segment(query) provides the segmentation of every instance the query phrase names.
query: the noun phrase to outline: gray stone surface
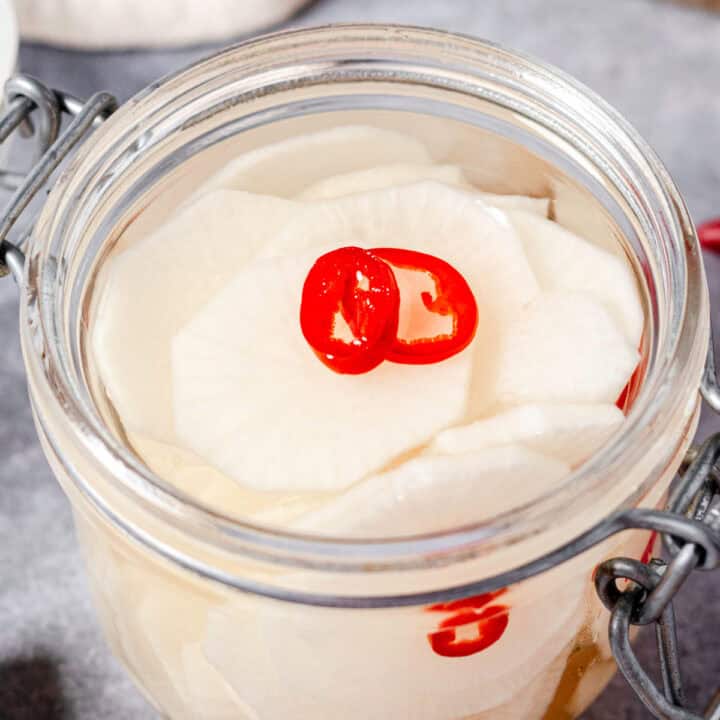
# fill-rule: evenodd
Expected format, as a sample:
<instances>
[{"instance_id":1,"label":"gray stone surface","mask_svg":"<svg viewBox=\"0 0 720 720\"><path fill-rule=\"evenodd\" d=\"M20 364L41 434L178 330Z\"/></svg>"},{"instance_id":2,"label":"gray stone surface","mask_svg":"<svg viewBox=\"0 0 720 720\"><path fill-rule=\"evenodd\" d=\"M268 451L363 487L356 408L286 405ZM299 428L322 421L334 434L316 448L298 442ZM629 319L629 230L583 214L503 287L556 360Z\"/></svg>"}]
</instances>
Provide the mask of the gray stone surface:
<instances>
[{"instance_id":1,"label":"gray stone surface","mask_svg":"<svg viewBox=\"0 0 720 720\"><path fill-rule=\"evenodd\" d=\"M474 34L539 56L577 76L619 108L655 146L679 184L697 221L720 212L720 16L655 0L424 0L320 0L292 22L297 25L344 21L387 21L429 25ZM0 719L5 720L148 720L155 716L108 653L95 622L74 539L69 509L38 448L28 407L17 335L17 303L11 282L0 282L0 567ZM209 47L152 53L81 54L28 45L21 52L21 69L83 96L97 89L110 89L124 99L156 77L210 51ZM678 606L689 696L698 701L706 687L717 682L718 660L715 643L720 625L720 577L693 577ZM589 720L637 720L648 716L618 678L585 717ZM715 308L720 307L720 256L706 258ZM652 638L649 633L640 644L641 657L652 663ZM705 417L701 434L720 429L718 420Z\"/></svg>"}]
</instances>

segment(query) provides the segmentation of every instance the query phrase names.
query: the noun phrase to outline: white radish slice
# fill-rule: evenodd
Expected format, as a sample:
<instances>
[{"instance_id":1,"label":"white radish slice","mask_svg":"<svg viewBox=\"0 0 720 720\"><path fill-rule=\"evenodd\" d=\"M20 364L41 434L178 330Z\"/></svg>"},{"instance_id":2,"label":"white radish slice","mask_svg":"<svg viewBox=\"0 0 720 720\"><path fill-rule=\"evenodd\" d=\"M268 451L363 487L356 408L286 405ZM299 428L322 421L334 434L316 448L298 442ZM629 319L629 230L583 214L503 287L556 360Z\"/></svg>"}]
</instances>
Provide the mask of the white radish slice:
<instances>
[{"instance_id":1,"label":"white radish slice","mask_svg":"<svg viewBox=\"0 0 720 720\"><path fill-rule=\"evenodd\" d=\"M541 217L547 220L550 210L550 198L544 198L519 195L506 195L481 192L479 194L482 201L488 205L506 211L520 211Z\"/></svg>"},{"instance_id":2,"label":"white radish slice","mask_svg":"<svg viewBox=\"0 0 720 720\"><path fill-rule=\"evenodd\" d=\"M362 247L396 247L424 252L445 260L461 273L472 289L478 305L480 324L490 325L514 315L538 294L538 286L520 243L509 222L499 222L493 210L476 201L475 195L429 181L349 196L332 201L310 205L294 217L262 252L267 255L283 255L296 250L311 249L324 250L350 245Z\"/></svg>"},{"instance_id":3,"label":"white radish slice","mask_svg":"<svg viewBox=\"0 0 720 720\"><path fill-rule=\"evenodd\" d=\"M369 478L314 511L298 518L293 524L294 528L330 535L357 537L393 537L445 530L489 518L530 501L561 480L570 470L568 465L517 445L508 445L461 455L445 456L424 455L407 461L395 469Z\"/></svg>"},{"instance_id":4,"label":"white radish slice","mask_svg":"<svg viewBox=\"0 0 720 720\"><path fill-rule=\"evenodd\" d=\"M163 688L157 697L164 697L171 687L182 700L186 716L199 720L250 720L257 717L204 657L202 643L208 614L216 604L211 594L188 593L187 588L165 576L150 575L146 571L133 574L133 580L144 580L146 584L137 586L133 600L124 610L129 617L127 621L134 624L132 637L135 641L135 650L141 663L134 670L144 670Z\"/></svg>"},{"instance_id":5,"label":"white radish slice","mask_svg":"<svg viewBox=\"0 0 720 720\"><path fill-rule=\"evenodd\" d=\"M433 161L428 151L422 143L409 135L366 125L348 125L299 136L267 145L241 155L228 163L209 178L200 188L201 192L220 188L242 190L288 198L297 195L307 186L331 176L396 163L429 164Z\"/></svg>"},{"instance_id":6,"label":"white radish slice","mask_svg":"<svg viewBox=\"0 0 720 720\"><path fill-rule=\"evenodd\" d=\"M304 189L295 199L317 201L326 200L403 185L426 181L433 181L460 188L470 192L475 192L484 204L503 210L518 210L536 214L544 218L548 218L550 207L550 199L516 195L503 195L478 191L468 181L461 167L456 165L430 165L394 164L327 177Z\"/></svg>"},{"instance_id":7,"label":"white radish slice","mask_svg":"<svg viewBox=\"0 0 720 720\"><path fill-rule=\"evenodd\" d=\"M328 200L359 193L378 190L425 181L434 181L446 184L469 187L461 168L455 165L401 164L381 166L364 170L327 177L306 188L297 196L297 200L313 201Z\"/></svg>"},{"instance_id":8,"label":"white radish slice","mask_svg":"<svg viewBox=\"0 0 720 720\"><path fill-rule=\"evenodd\" d=\"M258 603L253 614L239 602L211 609L205 646L209 661L246 703L270 718L342 718L346 720L365 720L369 718L410 718L420 720L455 718L495 717L493 710L500 707L499 718L525 718L505 711L525 691L532 691L537 702L528 717L543 717L539 709L547 706L562 673L562 667L585 617L583 602L591 581L587 572L570 576L566 572L513 587L498 601L510 607L508 626L503 636L486 650L466 657L448 658L433 653L427 637L453 613L427 612L422 606L378 610L310 608L290 603ZM472 637L477 630L473 622L457 630L461 637ZM306 585L311 592L317 588L317 579L308 577ZM563 593L563 603L556 602L559 588ZM276 691L281 680L285 692Z\"/></svg>"},{"instance_id":9,"label":"white radish slice","mask_svg":"<svg viewBox=\"0 0 720 720\"><path fill-rule=\"evenodd\" d=\"M555 223L526 212L512 211L508 215L516 230L543 290L562 290L577 291L590 296L603 303L635 348L639 345L644 325L644 314L637 281L629 265L620 258L594 245Z\"/></svg>"},{"instance_id":10,"label":"white radish slice","mask_svg":"<svg viewBox=\"0 0 720 720\"><path fill-rule=\"evenodd\" d=\"M516 321L508 325L501 337L494 389L498 405L506 407L531 403L614 403L636 367L639 357L638 351L626 338L602 304L587 295L568 292L555 292L539 296Z\"/></svg>"},{"instance_id":11,"label":"white radish slice","mask_svg":"<svg viewBox=\"0 0 720 720\"><path fill-rule=\"evenodd\" d=\"M302 335L298 316L304 279L317 256L317 252L253 262L240 271L232 282L176 335L173 344L174 401L177 433L184 445L241 484L259 490L341 490L403 453L424 443L439 430L458 421L464 413L471 366L471 353L463 352L439 364L411 366L386 363L363 375L339 375L320 362Z\"/></svg>"},{"instance_id":12,"label":"white radish slice","mask_svg":"<svg viewBox=\"0 0 720 720\"><path fill-rule=\"evenodd\" d=\"M128 433L129 444L148 467L178 490L221 513L268 524L283 525L302 514L310 511L327 500L329 495L322 493L263 492L244 487L187 449L156 441L140 434Z\"/></svg>"},{"instance_id":13,"label":"white radish slice","mask_svg":"<svg viewBox=\"0 0 720 720\"><path fill-rule=\"evenodd\" d=\"M183 646L182 653L183 681L187 688L193 710L193 720L260 720L260 715L238 696L216 669L207 661L201 642ZM180 630L180 637L184 633Z\"/></svg>"},{"instance_id":14,"label":"white radish slice","mask_svg":"<svg viewBox=\"0 0 720 720\"><path fill-rule=\"evenodd\" d=\"M443 431L435 437L429 448L430 452L450 455L477 452L485 448L501 446L516 443L563 461L573 467L582 462L599 449L624 419L624 415L615 405L605 404L586 405L568 404L537 404L519 406L483 420Z\"/></svg>"},{"instance_id":15,"label":"white radish slice","mask_svg":"<svg viewBox=\"0 0 720 720\"><path fill-rule=\"evenodd\" d=\"M170 360L170 345L173 335L224 286L270 237L277 233L297 206L289 201L241 192L218 191L200 197L152 234L106 261L98 285L102 290L90 336L91 350L106 390L126 429L170 442L174 438Z\"/></svg>"},{"instance_id":16,"label":"white radish slice","mask_svg":"<svg viewBox=\"0 0 720 720\"><path fill-rule=\"evenodd\" d=\"M567 665L568 657L572 651L572 647L565 647L549 665L532 668L528 667L532 680L515 694L510 700L502 705L493 707L473 716L472 720L519 720L542 720L547 717L547 713ZM533 678L532 672L536 673ZM576 608L580 612L580 607Z\"/></svg>"}]
</instances>

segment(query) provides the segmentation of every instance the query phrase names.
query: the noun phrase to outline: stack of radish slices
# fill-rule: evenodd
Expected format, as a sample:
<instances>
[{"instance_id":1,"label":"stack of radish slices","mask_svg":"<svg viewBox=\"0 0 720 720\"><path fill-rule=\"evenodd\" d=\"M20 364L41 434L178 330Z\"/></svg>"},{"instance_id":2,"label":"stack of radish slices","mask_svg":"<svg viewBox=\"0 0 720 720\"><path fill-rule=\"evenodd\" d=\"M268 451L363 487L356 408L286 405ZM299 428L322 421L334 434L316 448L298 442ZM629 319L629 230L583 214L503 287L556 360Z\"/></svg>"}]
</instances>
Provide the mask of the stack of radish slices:
<instances>
[{"instance_id":1,"label":"stack of radish slices","mask_svg":"<svg viewBox=\"0 0 720 720\"><path fill-rule=\"evenodd\" d=\"M236 158L207 181L162 227L109 258L100 273L90 344L99 375L131 442L151 468L186 491L229 512L312 532L362 536L385 536L437 530L489 517L536 498L595 452L624 421L622 393L638 365L644 316L636 278L624 256L601 249L550 220L548 199L483 193L469 183L460 167L436 162L422 143L409 136L369 126L345 126L269 145ZM475 298L476 324L459 351L433 362L379 362L365 373L336 372L319 358L300 325L303 288L319 257L347 248L391 248L425 254L449 264L464 280ZM399 291L399 339L447 331L427 329L446 311L431 312L434 288L421 273L415 283L396 269ZM425 297L425 311L410 311L415 298ZM364 324L354 316L349 329Z\"/></svg>"}]
</instances>

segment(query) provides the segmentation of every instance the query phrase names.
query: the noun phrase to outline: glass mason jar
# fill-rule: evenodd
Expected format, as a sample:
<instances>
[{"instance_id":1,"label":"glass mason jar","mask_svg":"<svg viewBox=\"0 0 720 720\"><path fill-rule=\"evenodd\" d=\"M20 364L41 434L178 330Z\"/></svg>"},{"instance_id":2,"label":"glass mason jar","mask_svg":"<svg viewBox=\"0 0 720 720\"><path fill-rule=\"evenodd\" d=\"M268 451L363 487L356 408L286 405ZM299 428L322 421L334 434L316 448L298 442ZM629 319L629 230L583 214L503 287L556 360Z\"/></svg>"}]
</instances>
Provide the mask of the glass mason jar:
<instances>
[{"instance_id":1,"label":"glass mason jar","mask_svg":"<svg viewBox=\"0 0 720 720\"><path fill-rule=\"evenodd\" d=\"M628 509L661 507L696 429L709 331L708 291L693 227L679 193L656 156L628 124L594 94L557 70L479 40L429 30L386 26L335 26L273 35L235 46L149 87L121 108L83 145L52 190L27 246L22 288L21 334L34 416L46 456L70 500L98 611L112 649L162 716L176 720L382 718L422 720L576 718L598 694L616 669L608 642L608 614L592 586L595 567L614 556L646 560L656 547L649 526L613 534L591 532ZM607 445L556 487L533 502L473 525L417 537L358 540L301 535L252 524L204 505L149 471L105 421L84 349L95 272L110 250L163 220L223 158L303 130L359 120L396 128L411 127L437 152L462 165L488 190L552 196L556 221L629 258L641 284L647 318L642 350L645 377L625 423ZM571 552L562 550L582 537L593 539ZM533 573L515 572L533 561Z\"/></svg>"}]
</instances>

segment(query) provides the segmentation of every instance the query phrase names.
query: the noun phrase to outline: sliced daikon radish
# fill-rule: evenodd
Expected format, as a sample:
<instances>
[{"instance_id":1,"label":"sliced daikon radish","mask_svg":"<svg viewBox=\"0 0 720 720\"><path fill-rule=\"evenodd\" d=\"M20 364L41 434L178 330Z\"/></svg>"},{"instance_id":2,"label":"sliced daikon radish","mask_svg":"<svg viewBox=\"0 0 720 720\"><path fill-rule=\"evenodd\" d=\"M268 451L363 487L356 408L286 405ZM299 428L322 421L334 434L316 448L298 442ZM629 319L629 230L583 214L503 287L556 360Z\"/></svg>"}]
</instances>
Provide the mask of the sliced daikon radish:
<instances>
[{"instance_id":1,"label":"sliced daikon radish","mask_svg":"<svg viewBox=\"0 0 720 720\"><path fill-rule=\"evenodd\" d=\"M461 167L453 165L403 164L381 166L325 178L304 189L297 197L298 200L310 200L315 201L333 199L363 192L385 189L390 187L411 184L423 181L435 181L449 185L468 186Z\"/></svg>"},{"instance_id":2,"label":"sliced daikon radish","mask_svg":"<svg viewBox=\"0 0 720 720\"><path fill-rule=\"evenodd\" d=\"M509 622L503 637L483 651L466 657L446 658L433 653L427 637L454 613L427 612L421 607L375 610L314 608L291 603L257 602L254 612L248 612L240 600L210 611L205 645L207 658L246 703L270 718L341 718L345 720L376 718L435 720L442 718L494 718L495 707L499 718L526 718L506 711L514 703L524 709L523 692L533 692L536 703L528 717L541 718L563 671L559 656L565 659L585 617L583 603L590 582L587 571L578 576L555 576L544 594L532 583L520 584L512 588L496 602L509 606ZM470 622L456 630L461 637L471 637L479 631L476 623ZM316 591L317 579L308 576L306 584L310 592ZM559 588L563 593L564 603L556 602ZM276 691L281 680L285 691Z\"/></svg>"},{"instance_id":3,"label":"sliced daikon radish","mask_svg":"<svg viewBox=\"0 0 720 720\"><path fill-rule=\"evenodd\" d=\"M219 512L267 524L284 525L296 517L311 510L328 500L328 495L324 493L263 492L244 487L187 449L156 441L142 434L128 433L129 444L149 467L161 478L178 490Z\"/></svg>"},{"instance_id":4,"label":"sliced daikon radish","mask_svg":"<svg viewBox=\"0 0 720 720\"><path fill-rule=\"evenodd\" d=\"M200 197L148 237L108 260L103 267L98 285L102 290L91 331L90 341L93 355L106 390L126 429L171 442L173 438L170 344L172 336L219 290L237 273L239 269L286 221L296 206L293 202L242 192L218 191Z\"/></svg>"},{"instance_id":5,"label":"sliced daikon radish","mask_svg":"<svg viewBox=\"0 0 720 720\"><path fill-rule=\"evenodd\" d=\"M500 222L492 211L476 200L474 195L436 182L429 181L340 198L336 200L308 205L270 242L262 253L268 255L283 255L296 250L333 248L351 245L362 247L396 247L424 252L445 260L461 273L472 289L478 305L480 324L504 320L513 315L538 294L538 286L520 243L510 223Z\"/></svg>"},{"instance_id":6,"label":"sliced daikon radish","mask_svg":"<svg viewBox=\"0 0 720 720\"><path fill-rule=\"evenodd\" d=\"M550 204L549 198L540 198L518 195L503 195L479 191L468 182L461 167L456 165L396 164L377 167L325 178L306 188L297 196L297 200L328 200L355 194L426 181L433 181L456 187L475 193L487 205L504 210L519 210L539 215L545 218L549 216Z\"/></svg>"},{"instance_id":7,"label":"sliced daikon radish","mask_svg":"<svg viewBox=\"0 0 720 720\"><path fill-rule=\"evenodd\" d=\"M298 518L293 524L295 528L329 535L360 537L381 537L410 535L450 529L492 517L530 501L561 480L570 470L568 465L517 445L506 445L498 448L487 448L478 452L451 456L424 455L408 461L393 470L368 478L318 509Z\"/></svg>"},{"instance_id":8,"label":"sliced daikon radish","mask_svg":"<svg viewBox=\"0 0 720 720\"><path fill-rule=\"evenodd\" d=\"M543 290L562 290L577 291L593 297L605 305L634 347L639 346L644 324L643 309L637 281L628 263L572 233L556 223L538 218L536 214L513 211L507 213L516 229Z\"/></svg>"},{"instance_id":9,"label":"sliced daikon radish","mask_svg":"<svg viewBox=\"0 0 720 720\"><path fill-rule=\"evenodd\" d=\"M229 162L201 186L201 191L220 188L242 190L284 197L295 196L308 186L331 176L396 163L430 164L432 160L428 151L422 143L409 135L366 125L348 125L294 137L243 154Z\"/></svg>"},{"instance_id":10,"label":"sliced daikon radish","mask_svg":"<svg viewBox=\"0 0 720 720\"><path fill-rule=\"evenodd\" d=\"M133 574L133 579L145 581L144 585L138 585L133 602L123 609L128 617L123 620L134 626L131 638L140 663L136 669L144 669L163 690L155 697L164 698L171 688L182 700L182 709L194 720L252 720L258 718L235 693L218 672L205 658L202 645L208 615L217 604L211 592L187 592L188 588L160 573L150 575L147 570ZM161 673L152 672L157 667Z\"/></svg>"},{"instance_id":11,"label":"sliced daikon radish","mask_svg":"<svg viewBox=\"0 0 720 720\"><path fill-rule=\"evenodd\" d=\"M527 679L530 681L507 702L483 711L473 716L472 720L531 720L542 720L547 717L547 713L567 665L568 657L572 651L571 646L566 646L549 665L539 664L535 666L527 665ZM581 612L580 607L575 608Z\"/></svg>"},{"instance_id":12,"label":"sliced daikon radish","mask_svg":"<svg viewBox=\"0 0 720 720\"><path fill-rule=\"evenodd\" d=\"M603 305L587 295L569 292L555 292L542 295L532 302L517 320L507 326L501 336L494 390L498 404L504 407L532 403L614 403L636 367L639 357L638 351L627 339Z\"/></svg>"},{"instance_id":13,"label":"sliced daikon radish","mask_svg":"<svg viewBox=\"0 0 720 720\"><path fill-rule=\"evenodd\" d=\"M316 251L250 263L236 275L235 279L179 332L173 343L174 404L178 437L188 448L245 486L262 490L339 490L380 468L398 455L426 442L439 430L458 421L464 415L472 355L466 351L435 365L413 366L385 363L363 375L339 375L321 363L302 335L298 316L304 279L317 256Z\"/></svg>"},{"instance_id":14,"label":"sliced daikon radish","mask_svg":"<svg viewBox=\"0 0 720 720\"><path fill-rule=\"evenodd\" d=\"M494 447L517 443L575 466L589 457L604 443L624 419L623 413L614 405L608 404L582 405L570 404L547 405L537 404L516 407L489 418L441 432L434 439L429 448L432 453L451 455L476 452L488 447Z\"/></svg>"},{"instance_id":15,"label":"sliced daikon radish","mask_svg":"<svg viewBox=\"0 0 720 720\"><path fill-rule=\"evenodd\" d=\"M260 715L234 692L232 688L212 665L207 660L201 643L186 644L181 651L184 681L191 699L194 720L260 720Z\"/></svg>"},{"instance_id":16,"label":"sliced daikon radish","mask_svg":"<svg viewBox=\"0 0 720 720\"><path fill-rule=\"evenodd\" d=\"M550 211L550 199L519 195L506 195L480 192L479 195L483 202L493 207L506 211L521 211L547 219Z\"/></svg>"}]
</instances>

